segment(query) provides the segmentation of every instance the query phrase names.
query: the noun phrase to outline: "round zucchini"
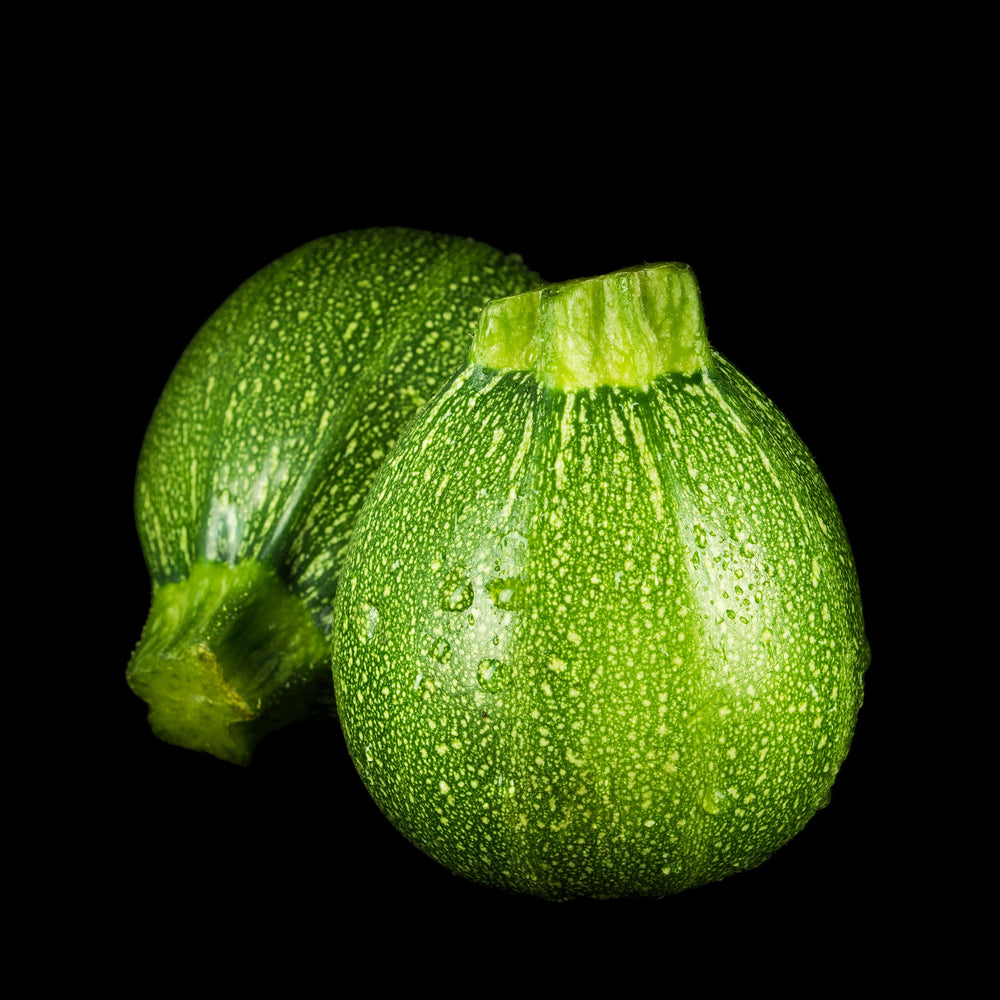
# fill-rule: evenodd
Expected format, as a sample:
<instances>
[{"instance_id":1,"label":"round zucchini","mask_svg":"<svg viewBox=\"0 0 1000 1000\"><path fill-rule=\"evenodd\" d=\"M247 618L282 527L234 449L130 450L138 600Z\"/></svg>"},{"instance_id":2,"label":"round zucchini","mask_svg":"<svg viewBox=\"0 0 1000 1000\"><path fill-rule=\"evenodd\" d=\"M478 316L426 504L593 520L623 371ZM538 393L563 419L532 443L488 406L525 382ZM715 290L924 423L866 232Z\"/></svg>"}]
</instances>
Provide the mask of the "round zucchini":
<instances>
[{"instance_id":1,"label":"round zucchini","mask_svg":"<svg viewBox=\"0 0 1000 1000\"><path fill-rule=\"evenodd\" d=\"M370 480L405 422L443 380L463 365L484 302L533 287L540 281L518 258L464 238L398 228L354 231L316 240L282 257L246 281L204 325L183 355L163 392L143 442L136 483L136 520L153 588L150 616L127 670L128 684L150 705L149 722L159 738L239 763L248 763L258 739L267 731L333 703L327 640L337 577L348 537Z\"/></svg>"},{"instance_id":2,"label":"round zucchini","mask_svg":"<svg viewBox=\"0 0 1000 1000\"><path fill-rule=\"evenodd\" d=\"M869 657L855 567L838 509L810 453L774 405L708 344L696 279L684 264L657 264L528 292L488 304L467 364L411 422L379 472L359 516L342 573L331 639L339 717L356 767L383 812L415 844L454 871L479 882L548 898L663 896L758 865L789 839L825 804L852 737Z\"/></svg>"}]
</instances>

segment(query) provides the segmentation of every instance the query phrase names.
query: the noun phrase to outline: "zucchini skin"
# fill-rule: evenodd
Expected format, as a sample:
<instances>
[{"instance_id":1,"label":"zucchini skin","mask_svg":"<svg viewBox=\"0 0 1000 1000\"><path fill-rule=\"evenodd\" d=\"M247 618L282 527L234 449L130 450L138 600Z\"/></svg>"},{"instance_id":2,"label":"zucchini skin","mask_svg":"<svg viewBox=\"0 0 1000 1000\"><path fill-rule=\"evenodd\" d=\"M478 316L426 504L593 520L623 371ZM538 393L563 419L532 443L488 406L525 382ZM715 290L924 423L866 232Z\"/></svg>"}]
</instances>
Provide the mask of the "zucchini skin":
<instances>
[{"instance_id":1,"label":"zucchini skin","mask_svg":"<svg viewBox=\"0 0 1000 1000\"><path fill-rule=\"evenodd\" d=\"M468 364L411 423L379 473L357 523L342 576L332 637L340 722L356 767L381 809L405 836L451 870L480 883L552 899L666 896L758 865L799 831L826 801L853 734L869 654L853 557L837 507L810 453L772 402L714 351L708 364L692 374L663 373L644 388L603 385L564 391L541 383L534 373Z\"/></svg>"},{"instance_id":2,"label":"zucchini skin","mask_svg":"<svg viewBox=\"0 0 1000 1000\"><path fill-rule=\"evenodd\" d=\"M439 384L465 362L479 310L487 300L536 286L540 279L518 259L470 239L401 228L350 231L313 241L272 263L245 282L204 325L182 356L154 412L141 449L135 491L136 522L153 589L151 614L126 676L134 690L150 702L153 730L164 739L245 764L262 733L333 702L326 640L339 568L355 517L371 479L403 425Z\"/></svg>"}]
</instances>

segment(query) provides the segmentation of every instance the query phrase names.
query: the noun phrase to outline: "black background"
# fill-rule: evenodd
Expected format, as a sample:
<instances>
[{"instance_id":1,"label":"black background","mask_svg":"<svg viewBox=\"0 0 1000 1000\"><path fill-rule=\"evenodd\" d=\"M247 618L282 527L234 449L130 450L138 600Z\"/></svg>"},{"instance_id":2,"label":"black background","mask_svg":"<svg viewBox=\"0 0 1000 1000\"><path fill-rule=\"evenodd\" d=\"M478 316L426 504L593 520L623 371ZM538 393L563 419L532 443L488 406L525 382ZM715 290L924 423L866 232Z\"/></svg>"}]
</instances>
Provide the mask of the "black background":
<instances>
[{"instance_id":1,"label":"black background","mask_svg":"<svg viewBox=\"0 0 1000 1000\"><path fill-rule=\"evenodd\" d=\"M609 136L582 137L542 118L491 132L491 139L451 136L443 125L430 142L346 133L320 148L309 134L283 138L287 158L247 146L240 156L219 153L217 135L228 124L223 111L213 128L193 132L170 118L136 124L86 216L103 236L86 307L110 326L115 361L94 393L101 426L102 541L91 554L107 584L81 601L99 606L86 637L88 671L67 768L76 796L62 820L73 829L85 887L72 906L94 893L118 914L114 933L133 943L164 936L183 951L222 935L251 951L258 936L303 934L290 948L345 950L376 939L444 958L456 949L488 964L500 954L529 957L557 935L600 966L634 946L683 962L694 946L724 953L732 939L779 959L784 947L832 963L831 940L865 952L899 946L898 927L920 925L926 883L915 871L913 840L927 837L900 787L904 730L899 677L910 668L894 639L900 580L884 524L898 514L891 490L908 471L885 455L898 430L893 350L902 335L892 305L898 247L892 168L870 157L869 136L842 125L835 143L819 128L774 145L775 133L722 137L710 151L659 147L647 134L628 143L628 163L608 153ZM839 502L856 557L873 656L855 741L826 809L760 869L664 901L552 904L480 888L448 873L403 840L379 814L353 770L336 723L303 725L267 738L244 770L160 743L147 730L144 705L125 687L124 670L148 609L149 587L130 511L134 471L145 425L175 361L198 327L240 282L273 259L318 235L375 225L401 225L467 235L520 255L547 279L557 281L654 260L682 260L693 266L700 280L711 342L778 403L811 449ZM473 971L462 988L482 985ZM722 966L700 970L715 981Z\"/></svg>"}]
</instances>

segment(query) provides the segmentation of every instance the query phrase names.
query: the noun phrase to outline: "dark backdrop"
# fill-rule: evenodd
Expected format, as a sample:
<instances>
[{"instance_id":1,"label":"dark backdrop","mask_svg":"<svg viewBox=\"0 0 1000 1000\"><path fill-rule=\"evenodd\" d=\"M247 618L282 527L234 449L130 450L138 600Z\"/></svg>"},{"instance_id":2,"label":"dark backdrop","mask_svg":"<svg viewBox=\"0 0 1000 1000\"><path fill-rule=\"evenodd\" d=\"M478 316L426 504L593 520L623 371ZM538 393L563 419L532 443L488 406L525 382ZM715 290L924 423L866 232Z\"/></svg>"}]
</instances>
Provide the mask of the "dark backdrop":
<instances>
[{"instance_id":1,"label":"dark backdrop","mask_svg":"<svg viewBox=\"0 0 1000 1000\"><path fill-rule=\"evenodd\" d=\"M202 940L221 922L232 928L310 925L313 938L379 935L422 942L433 951L457 940L483 954L569 929L580 949L651 944L680 958L689 939L776 939L818 949L847 935L871 948L908 907L912 882L901 846L913 824L897 794L900 662L893 655L896 578L883 526L893 510L885 449L896 433L891 351L900 338L888 289L894 251L883 209L887 177L863 169L857 149L789 148L774 160L735 141L711 155L631 149L629 163L541 141L527 128L504 146L474 141L455 149L386 142L362 149L335 142L317 151L304 136L288 159L216 156L209 135L179 146L142 133L88 213L104 238L86 306L107 324L110 370L100 387L103 542L96 553L105 582L93 627L101 655L87 654L89 716L77 722L87 752L70 756L81 807L68 821L79 827L87 877L111 899L131 936L144 924ZM841 507L857 561L874 658L854 744L826 810L760 869L660 902L553 905L494 892L456 879L409 845L382 819L353 770L336 723L304 725L264 740L251 767L241 769L157 742L146 728L144 706L125 686L124 668L145 620L150 592L130 510L134 469L145 425L173 365L203 321L241 281L276 257L319 235L373 225L401 225L462 234L519 254L548 280L559 281L653 260L685 260L700 278L711 342L777 402L813 452Z\"/></svg>"}]
</instances>

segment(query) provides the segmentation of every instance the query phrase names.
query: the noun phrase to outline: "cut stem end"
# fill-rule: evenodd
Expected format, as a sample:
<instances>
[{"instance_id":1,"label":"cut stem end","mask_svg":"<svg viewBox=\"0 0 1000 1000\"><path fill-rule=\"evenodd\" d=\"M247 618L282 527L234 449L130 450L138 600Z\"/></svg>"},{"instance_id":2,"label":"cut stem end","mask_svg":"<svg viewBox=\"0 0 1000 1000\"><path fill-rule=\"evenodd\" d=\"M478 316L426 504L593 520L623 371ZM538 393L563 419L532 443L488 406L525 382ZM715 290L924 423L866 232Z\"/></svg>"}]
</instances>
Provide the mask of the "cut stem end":
<instances>
[{"instance_id":1,"label":"cut stem end","mask_svg":"<svg viewBox=\"0 0 1000 1000\"><path fill-rule=\"evenodd\" d=\"M130 688L150 705L149 722L155 734L166 742L207 752L233 763L248 764L259 739L272 729L306 715L310 706L328 690L327 704L332 705L332 679L325 640L302 603L271 570L253 561L234 565L200 562L186 580L156 587L144 632L126 670Z\"/></svg>"},{"instance_id":2,"label":"cut stem end","mask_svg":"<svg viewBox=\"0 0 1000 1000\"><path fill-rule=\"evenodd\" d=\"M489 302L482 313L470 360L485 367L535 371L541 384L566 391L603 385L646 388L658 375L672 373L690 374L711 366L711 351L707 339L699 290L693 271L686 264L659 263L638 266L598 277L572 281Z\"/></svg>"}]
</instances>

